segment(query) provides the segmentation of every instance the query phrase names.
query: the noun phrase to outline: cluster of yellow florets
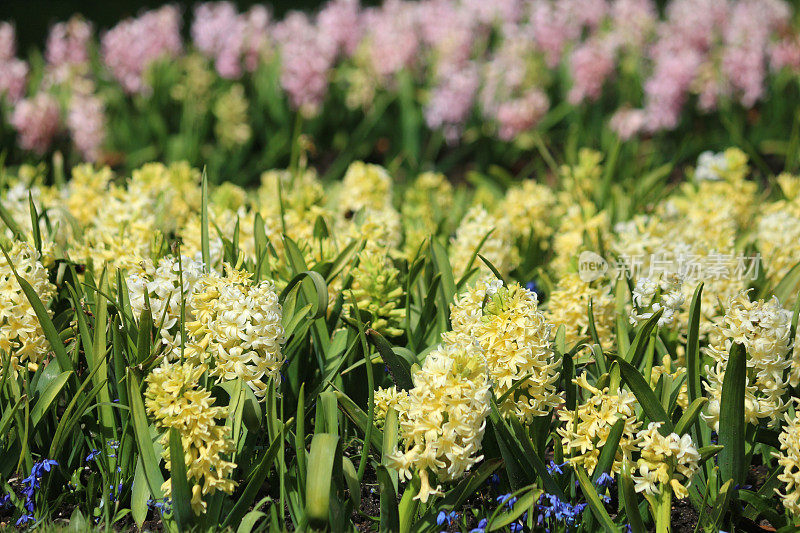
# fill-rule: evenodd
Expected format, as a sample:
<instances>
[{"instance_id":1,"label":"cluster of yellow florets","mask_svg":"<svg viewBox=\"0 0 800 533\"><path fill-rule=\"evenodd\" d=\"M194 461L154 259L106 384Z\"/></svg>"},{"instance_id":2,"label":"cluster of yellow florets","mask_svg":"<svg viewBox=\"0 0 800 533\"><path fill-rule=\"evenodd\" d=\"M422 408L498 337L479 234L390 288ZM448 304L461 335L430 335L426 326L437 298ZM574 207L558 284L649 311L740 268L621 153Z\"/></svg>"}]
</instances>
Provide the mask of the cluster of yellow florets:
<instances>
[{"instance_id":1,"label":"cluster of yellow florets","mask_svg":"<svg viewBox=\"0 0 800 533\"><path fill-rule=\"evenodd\" d=\"M598 336L604 346L610 346L614 338L615 303L610 291L610 285L603 284L604 280L589 282L582 280L577 273L568 273L561 278L558 284L549 297L546 308L546 314L549 321L556 327L564 325L566 329L566 343L571 346L589 333L589 325L588 306L591 301L593 307L594 321Z\"/></svg>"},{"instance_id":2,"label":"cluster of yellow florets","mask_svg":"<svg viewBox=\"0 0 800 533\"><path fill-rule=\"evenodd\" d=\"M179 259L167 256L161 259L156 267L148 260L131 269L126 281L131 309L136 319L141 316L148 304L153 322L159 329L164 344L171 346L176 342L176 332L181 316L181 306L185 305L185 309L191 309L194 288L203 274L203 264L184 256Z\"/></svg>"},{"instance_id":3,"label":"cluster of yellow florets","mask_svg":"<svg viewBox=\"0 0 800 533\"><path fill-rule=\"evenodd\" d=\"M414 387L407 392L408 400L399 400L407 407L399 412L402 448L390 455L390 465L398 470L401 479L411 479L413 469L420 475L421 487L415 498L425 503L431 495L442 495L441 487L432 485L431 475L435 475L438 481L450 481L458 478L483 458L479 454L487 416L490 409L490 382L480 348L473 344L442 344L428 354L421 368L413 376Z\"/></svg>"},{"instance_id":4,"label":"cluster of yellow florets","mask_svg":"<svg viewBox=\"0 0 800 533\"><path fill-rule=\"evenodd\" d=\"M15 373L26 365L35 370L38 364L44 360L50 348L35 312L17 280L12 269L4 255L0 255L0 352L10 356L10 367ZM39 260L39 253L28 243L15 241L7 251L12 264L21 278L28 282L46 306L55 293L55 286L50 283L48 272Z\"/></svg>"},{"instance_id":5,"label":"cluster of yellow florets","mask_svg":"<svg viewBox=\"0 0 800 533\"><path fill-rule=\"evenodd\" d=\"M580 404L575 411L563 410L559 411L559 420L565 424L556 431L560 435L564 454L572 464L583 466L591 475L597 465L601 449L607 440L612 427L620 419L625 421L619 447L611 469L612 477L621 470L623 460L630 460L635 449L637 431L641 423L637 419L635 408L637 404L636 397L631 393L621 389L612 394L608 387L599 389L589 384L585 374L572 381L591 394L584 403Z\"/></svg>"},{"instance_id":6,"label":"cluster of yellow florets","mask_svg":"<svg viewBox=\"0 0 800 533\"><path fill-rule=\"evenodd\" d=\"M268 380L280 381L280 368L284 361L281 349L284 332L281 320L281 308L272 283L268 281L253 283L249 273L229 268L224 276L213 273L205 275L197 281L186 307L186 336L181 347L179 335L172 345L172 357L176 359L182 356L198 364L207 363L210 369L210 375L225 380L242 379L253 391L256 396L263 399L267 392Z\"/></svg>"},{"instance_id":7,"label":"cluster of yellow florets","mask_svg":"<svg viewBox=\"0 0 800 533\"><path fill-rule=\"evenodd\" d=\"M394 265L385 250L369 243L360 253L357 267L352 272L353 279L351 290L359 310L368 313L372 319L370 327L383 334L393 336L398 336L403 334L402 323L405 317L405 311L403 297L404 292L399 279L400 272ZM349 297L346 303L351 313L356 312Z\"/></svg>"},{"instance_id":8,"label":"cluster of yellow florets","mask_svg":"<svg viewBox=\"0 0 800 533\"><path fill-rule=\"evenodd\" d=\"M160 439L167 468L171 469L169 438L169 429L176 429L181 437L187 474L188 478L193 481L191 505L196 515L205 514L206 504L203 498L214 494L218 490L231 495L236 484L229 479L236 465L224 458L235 451L235 445L228 436L230 428L218 423L216 419L225 417L228 410L224 407L214 406L214 399L209 391L200 385L201 376L207 371L206 366L187 363L165 363L152 371L146 379L145 404L147 411L159 427L167 430ZM162 489L167 497L171 494L171 478L163 483Z\"/></svg>"},{"instance_id":9,"label":"cluster of yellow florets","mask_svg":"<svg viewBox=\"0 0 800 533\"><path fill-rule=\"evenodd\" d=\"M512 267L512 235L507 221L503 218L491 215L483 206L474 206L465 215L461 222L451 243L450 252L450 260L454 275L458 279L467 274L467 269L477 268L480 272L487 274L491 272L489 268L476 254L482 255L497 269L500 274L506 274Z\"/></svg>"},{"instance_id":10,"label":"cluster of yellow florets","mask_svg":"<svg viewBox=\"0 0 800 533\"><path fill-rule=\"evenodd\" d=\"M453 205L453 187L443 174L430 172L426 172L419 175L411 185L405 191L401 208L403 229L405 234L404 248L408 257L417 252L425 239L436 233L437 227L442 220L447 219Z\"/></svg>"},{"instance_id":11,"label":"cluster of yellow florets","mask_svg":"<svg viewBox=\"0 0 800 533\"><path fill-rule=\"evenodd\" d=\"M705 367L708 378L706 388L710 397L706 419L714 429L718 430L722 386L731 347L735 343L743 344L747 353L747 377L745 393L745 419L752 424L758 424L760 418L776 423L786 406L783 397L789 384L787 375L791 365L792 340L790 336L791 313L781 307L777 299L750 301L747 291L742 291L728 302L726 313L711 334L712 341L706 350L716 364Z\"/></svg>"},{"instance_id":12,"label":"cluster of yellow florets","mask_svg":"<svg viewBox=\"0 0 800 533\"><path fill-rule=\"evenodd\" d=\"M636 492L642 492L646 494L655 495L659 493L662 487L670 487L676 497L680 499L688 497L688 488L695 473L699 467L698 463L701 458L689 434L679 435L674 433L664 436L659 431L661 422L651 422L645 430L640 431L637 435L638 441L637 445L641 454L637 464L639 475L633 475Z\"/></svg>"},{"instance_id":13,"label":"cluster of yellow florets","mask_svg":"<svg viewBox=\"0 0 800 533\"><path fill-rule=\"evenodd\" d=\"M248 111L249 103L245 95L244 87L240 84L236 83L231 86L229 90L220 95L213 106L213 113L216 119L214 130L215 136L221 145L229 149L235 149L247 143L251 139L252 130L248 120Z\"/></svg>"},{"instance_id":14,"label":"cluster of yellow florets","mask_svg":"<svg viewBox=\"0 0 800 533\"><path fill-rule=\"evenodd\" d=\"M778 437L780 444L780 452L773 453L783 471L778 475L778 479L784 483L783 491L776 489L776 493L780 496L784 508L795 517L800 517L800 417L785 414L786 425Z\"/></svg>"},{"instance_id":15,"label":"cluster of yellow florets","mask_svg":"<svg viewBox=\"0 0 800 533\"><path fill-rule=\"evenodd\" d=\"M546 415L562 401L555 384L558 378L561 361L555 358L550 342L552 327L538 307L537 295L515 283L505 288L499 280L487 279L479 281L451 306L452 331L443 334L446 342L460 343L477 342L483 351L495 394L499 398L516 385L516 391L503 401L499 407L505 416L515 416L524 421L530 421L533 417Z\"/></svg>"}]
</instances>

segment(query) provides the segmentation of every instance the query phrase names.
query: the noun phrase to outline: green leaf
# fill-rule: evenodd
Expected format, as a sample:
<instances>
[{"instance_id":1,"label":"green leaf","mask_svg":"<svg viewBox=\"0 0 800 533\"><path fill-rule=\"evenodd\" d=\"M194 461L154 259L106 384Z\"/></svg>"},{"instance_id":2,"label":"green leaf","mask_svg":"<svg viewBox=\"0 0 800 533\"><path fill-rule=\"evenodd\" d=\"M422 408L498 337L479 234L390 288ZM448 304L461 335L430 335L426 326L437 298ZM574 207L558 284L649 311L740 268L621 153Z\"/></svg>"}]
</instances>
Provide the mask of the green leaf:
<instances>
[{"instance_id":1,"label":"green leaf","mask_svg":"<svg viewBox=\"0 0 800 533\"><path fill-rule=\"evenodd\" d=\"M642 325L638 331L628 351L625 355L624 360L635 367L638 366L648 346L651 334L664 310L659 310Z\"/></svg>"},{"instance_id":2,"label":"green leaf","mask_svg":"<svg viewBox=\"0 0 800 533\"><path fill-rule=\"evenodd\" d=\"M355 509L360 508L361 498L361 491L356 469L351 460L347 457L343 457L342 468L343 475Z\"/></svg>"},{"instance_id":3,"label":"green leaf","mask_svg":"<svg viewBox=\"0 0 800 533\"><path fill-rule=\"evenodd\" d=\"M340 407L347 417L355 423L362 433L366 434L367 424L367 414L359 407L346 395L337 390L336 395ZM382 449L382 443L383 439L381 430L374 426L371 435L370 442L376 453L381 453Z\"/></svg>"},{"instance_id":4,"label":"green leaf","mask_svg":"<svg viewBox=\"0 0 800 533\"><path fill-rule=\"evenodd\" d=\"M582 491L587 502L594 515L606 531L610 533L618 533L618 529L606 510L594 486L591 482L586 472L582 466L576 465L574 468L576 474Z\"/></svg>"},{"instance_id":5,"label":"green leaf","mask_svg":"<svg viewBox=\"0 0 800 533\"><path fill-rule=\"evenodd\" d=\"M652 421L662 423L660 430L661 433L666 434L673 432L673 424L663 407L656 397L653 391L647 383L641 373L627 361L618 358L616 361L619 365L622 376L639 402L646 416Z\"/></svg>"},{"instance_id":6,"label":"green leaf","mask_svg":"<svg viewBox=\"0 0 800 533\"><path fill-rule=\"evenodd\" d=\"M542 490L534 486L528 490L524 490L524 494L520 496L513 495L518 498L512 509L505 511L505 512L493 515L488 524L486 529L489 531L495 531L500 529L517 520L521 515L530 510L542 494ZM506 507L505 502L499 506L498 510Z\"/></svg>"},{"instance_id":7,"label":"green leaf","mask_svg":"<svg viewBox=\"0 0 800 533\"><path fill-rule=\"evenodd\" d=\"M141 364L149 359L151 351L151 335L153 323L150 309L149 306L144 308L139 321L139 325L137 337L137 363Z\"/></svg>"},{"instance_id":8,"label":"green leaf","mask_svg":"<svg viewBox=\"0 0 800 533\"><path fill-rule=\"evenodd\" d=\"M203 263L203 270L208 273L211 268L211 261L209 241L208 192L208 180L205 166L202 173L201 194L201 255Z\"/></svg>"},{"instance_id":9,"label":"green leaf","mask_svg":"<svg viewBox=\"0 0 800 533\"><path fill-rule=\"evenodd\" d=\"M306 486L306 515L312 526L324 527L328 522L330 496L334 458L339 439L337 435L326 433L314 434L308 456L308 474Z\"/></svg>"},{"instance_id":10,"label":"green leaf","mask_svg":"<svg viewBox=\"0 0 800 533\"><path fill-rule=\"evenodd\" d=\"M630 475L628 462L624 460L622 470L619 481L619 488L620 498L623 502L627 519L633 533L646 533L647 531L642 520L638 505L638 499L633 481Z\"/></svg>"},{"instance_id":11,"label":"green leaf","mask_svg":"<svg viewBox=\"0 0 800 533\"><path fill-rule=\"evenodd\" d=\"M173 516L177 523L179 530L184 531L190 529L193 518L193 512L190 504L191 496L185 461L185 456L180 434L177 429L171 427L169 436L170 462L171 494Z\"/></svg>"},{"instance_id":12,"label":"green leaf","mask_svg":"<svg viewBox=\"0 0 800 533\"><path fill-rule=\"evenodd\" d=\"M610 472L614 462L619 445L625 426L625 419L621 418L617 420L609 431L606 441L602 448L597 464L593 473L592 480L594 483L598 480L601 474Z\"/></svg>"},{"instance_id":13,"label":"green leaf","mask_svg":"<svg viewBox=\"0 0 800 533\"><path fill-rule=\"evenodd\" d=\"M138 528L141 529L144 522L146 520L148 509L147 503L151 495L147 483L141 458L140 456L136 462L132 484L131 505L131 513Z\"/></svg>"},{"instance_id":14,"label":"green leaf","mask_svg":"<svg viewBox=\"0 0 800 533\"><path fill-rule=\"evenodd\" d=\"M800 263L797 263L782 279L776 287L773 293L778 299L782 303L790 301L791 297L797 294L797 290L800 285Z\"/></svg>"},{"instance_id":15,"label":"green leaf","mask_svg":"<svg viewBox=\"0 0 800 533\"><path fill-rule=\"evenodd\" d=\"M30 412L32 426L36 427L44 416L50 409L53 405L54 401L61 392L70 376L74 372L68 371L59 374L54 380L50 382L39 397Z\"/></svg>"},{"instance_id":16,"label":"green leaf","mask_svg":"<svg viewBox=\"0 0 800 533\"><path fill-rule=\"evenodd\" d=\"M679 420L675 427L675 433L681 436L685 433L689 431L690 427L696 422L704 406L708 403L708 399L704 397L701 397L694 400L687 408Z\"/></svg>"},{"instance_id":17,"label":"green leaf","mask_svg":"<svg viewBox=\"0 0 800 533\"><path fill-rule=\"evenodd\" d=\"M317 272L310 270L306 270L299 273L290 280L279 296L279 301L284 302L289 292L298 284L308 277L313 283L316 299L309 298L309 303L315 303L313 314L307 318L313 320L324 316L327 310L328 300L328 296L327 285L324 278ZM303 289L306 296L310 296L311 292L307 289Z\"/></svg>"},{"instance_id":18,"label":"green leaf","mask_svg":"<svg viewBox=\"0 0 800 533\"><path fill-rule=\"evenodd\" d=\"M161 487L164 481L151 438L144 405L141 394L139 381L135 374L130 369L127 376L128 384L128 391L134 434L140 457L143 463L145 475L151 493L154 499L159 500L163 497Z\"/></svg>"},{"instance_id":19,"label":"green leaf","mask_svg":"<svg viewBox=\"0 0 800 533\"><path fill-rule=\"evenodd\" d=\"M743 484L747 466L745 462L745 394L747 365L746 364L746 351L743 345L734 342L730 350L728 362L723 380L720 407L719 434L719 444L724 447L720 452L718 461L722 481L733 480L734 484Z\"/></svg>"},{"instance_id":20,"label":"green leaf","mask_svg":"<svg viewBox=\"0 0 800 533\"><path fill-rule=\"evenodd\" d=\"M388 367L391 375L398 389L403 390L408 390L414 387L409 364L403 357L395 353L392 347L381 334L372 329L367 329L366 334L371 343L376 347L382 358Z\"/></svg>"},{"instance_id":21,"label":"green leaf","mask_svg":"<svg viewBox=\"0 0 800 533\"><path fill-rule=\"evenodd\" d=\"M702 281L695 289L690 307L689 320L689 325L686 348L687 372L687 385L689 401L693 402L701 396L701 385L700 381L701 369L699 346L699 326L701 315L701 299L703 287Z\"/></svg>"},{"instance_id":22,"label":"green leaf","mask_svg":"<svg viewBox=\"0 0 800 533\"><path fill-rule=\"evenodd\" d=\"M380 494L380 532L396 532L400 530L399 513L396 493L391 474L385 465L378 465L376 470Z\"/></svg>"},{"instance_id":23,"label":"green leaf","mask_svg":"<svg viewBox=\"0 0 800 533\"><path fill-rule=\"evenodd\" d=\"M233 524L237 524L249 510L251 505L264 483L276 457L281 449L281 442L286 431L288 430L289 424L287 423L284 427L282 432L275 437L257 465L251 472L244 490L235 504L228 514L220 529L224 529Z\"/></svg>"}]
</instances>

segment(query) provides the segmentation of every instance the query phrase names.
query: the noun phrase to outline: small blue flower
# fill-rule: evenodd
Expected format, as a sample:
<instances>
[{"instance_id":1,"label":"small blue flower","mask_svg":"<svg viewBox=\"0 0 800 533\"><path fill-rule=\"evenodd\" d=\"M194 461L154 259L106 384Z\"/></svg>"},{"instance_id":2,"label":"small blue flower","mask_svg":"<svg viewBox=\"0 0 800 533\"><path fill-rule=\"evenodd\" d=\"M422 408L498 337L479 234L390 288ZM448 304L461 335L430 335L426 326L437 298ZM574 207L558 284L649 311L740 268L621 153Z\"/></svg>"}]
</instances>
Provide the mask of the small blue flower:
<instances>
[{"instance_id":1,"label":"small blue flower","mask_svg":"<svg viewBox=\"0 0 800 533\"><path fill-rule=\"evenodd\" d=\"M488 481L490 484L495 485L499 485L500 481L500 477L497 473L493 473L490 477Z\"/></svg>"},{"instance_id":2,"label":"small blue flower","mask_svg":"<svg viewBox=\"0 0 800 533\"><path fill-rule=\"evenodd\" d=\"M522 523L518 522L514 522L508 525L510 532L512 533L520 533L523 531L524 527Z\"/></svg>"},{"instance_id":3,"label":"small blue flower","mask_svg":"<svg viewBox=\"0 0 800 533\"><path fill-rule=\"evenodd\" d=\"M517 497L513 497L511 493L507 493L496 498L496 500L502 504L506 504L511 510L517 501Z\"/></svg>"},{"instance_id":4,"label":"small blue flower","mask_svg":"<svg viewBox=\"0 0 800 533\"><path fill-rule=\"evenodd\" d=\"M563 475L564 473L562 469L569 462L565 462L561 464L557 464L551 460L549 465L547 468L548 473L552 474L556 474Z\"/></svg>"},{"instance_id":5,"label":"small blue flower","mask_svg":"<svg viewBox=\"0 0 800 533\"><path fill-rule=\"evenodd\" d=\"M96 449L92 449L92 450L89 455L87 455L85 459L87 463L88 462L95 460L100 455L100 451Z\"/></svg>"},{"instance_id":6,"label":"small blue flower","mask_svg":"<svg viewBox=\"0 0 800 533\"><path fill-rule=\"evenodd\" d=\"M478 527L473 529L468 532L470 533L485 533L486 529L488 525L488 521L485 517L479 521L478 526Z\"/></svg>"},{"instance_id":7,"label":"small blue flower","mask_svg":"<svg viewBox=\"0 0 800 533\"><path fill-rule=\"evenodd\" d=\"M610 486L614 484L614 479L607 473L603 472L598 478L596 482L597 486L605 488Z\"/></svg>"},{"instance_id":8,"label":"small blue flower","mask_svg":"<svg viewBox=\"0 0 800 533\"><path fill-rule=\"evenodd\" d=\"M28 522L34 520L34 516L31 514L23 514L17 521L14 525L19 526Z\"/></svg>"},{"instance_id":9,"label":"small blue flower","mask_svg":"<svg viewBox=\"0 0 800 533\"><path fill-rule=\"evenodd\" d=\"M452 521L457 519L457 514L454 510L449 513L444 512L446 511L440 511L437 516L437 525L442 525L446 522L449 527L452 523Z\"/></svg>"}]
</instances>

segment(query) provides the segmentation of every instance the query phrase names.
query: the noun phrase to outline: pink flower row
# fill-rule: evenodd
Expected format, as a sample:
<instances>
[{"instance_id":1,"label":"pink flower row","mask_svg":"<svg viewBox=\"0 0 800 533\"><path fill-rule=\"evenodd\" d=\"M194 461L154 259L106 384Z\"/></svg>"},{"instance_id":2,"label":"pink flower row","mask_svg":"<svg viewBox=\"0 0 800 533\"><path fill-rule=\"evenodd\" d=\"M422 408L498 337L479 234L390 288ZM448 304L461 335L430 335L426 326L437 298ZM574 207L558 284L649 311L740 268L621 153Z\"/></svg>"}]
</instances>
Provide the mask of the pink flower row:
<instances>
[{"instance_id":1,"label":"pink flower row","mask_svg":"<svg viewBox=\"0 0 800 533\"><path fill-rule=\"evenodd\" d=\"M270 61L280 61L280 82L292 105L309 116L320 112L331 81L343 77L349 91L362 95L353 101L367 106L376 89L395 90L399 72L408 72L426 87L424 114L429 127L441 129L449 140L456 141L473 112L497 125L498 136L508 141L535 126L550 108L553 83L565 70L569 76L564 98L573 106L599 99L610 80L621 77L633 101L621 101L609 124L622 138L677 127L690 95L696 95L700 112L714 110L721 101L734 101L749 109L764 97L769 74L787 67L800 71L800 39L789 4L781 0L672 0L661 18L652 0L471 0L386 1L381 7L364 8L355 0L332 0L316 14L294 12L276 21L262 5L240 14L231 2L202 3L194 11L191 33L194 48L212 60L220 77L236 79ZM102 35L99 50L105 68L128 94L147 93L146 70L153 61L182 55L181 12L172 5L123 21ZM15 55L14 28L0 22L0 93L14 108L11 122L19 130L22 148L43 152L58 129L58 104L46 93L24 99L29 66ZM92 27L76 19L54 26L46 44L49 84L87 79ZM102 115L102 102L82 89L66 116L76 144L85 157L91 158L102 141L103 123L93 118ZM334 77L339 67L346 76Z\"/></svg>"}]
</instances>

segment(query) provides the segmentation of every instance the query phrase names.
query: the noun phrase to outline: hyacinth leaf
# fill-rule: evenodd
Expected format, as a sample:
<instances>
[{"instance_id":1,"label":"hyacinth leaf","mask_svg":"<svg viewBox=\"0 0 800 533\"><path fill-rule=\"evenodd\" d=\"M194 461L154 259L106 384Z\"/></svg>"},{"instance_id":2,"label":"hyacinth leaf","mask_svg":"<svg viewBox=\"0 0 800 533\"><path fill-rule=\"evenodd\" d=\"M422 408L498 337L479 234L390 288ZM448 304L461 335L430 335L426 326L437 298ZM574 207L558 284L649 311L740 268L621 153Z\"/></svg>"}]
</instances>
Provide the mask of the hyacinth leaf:
<instances>
[{"instance_id":1,"label":"hyacinth leaf","mask_svg":"<svg viewBox=\"0 0 800 533\"><path fill-rule=\"evenodd\" d=\"M209 239L208 195L208 178L205 166L202 173L201 192L201 253L204 272L209 272L211 268L211 261Z\"/></svg>"},{"instance_id":2,"label":"hyacinth leaf","mask_svg":"<svg viewBox=\"0 0 800 533\"><path fill-rule=\"evenodd\" d=\"M368 339L376 348L389 369L392 378L399 390L408 390L413 388L413 381L411 375L410 366L405 358L395 353L391 345L381 334L372 329L367 329L366 334Z\"/></svg>"},{"instance_id":3,"label":"hyacinth leaf","mask_svg":"<svg viewBox=\"0 0 800 533\"><path fill-rule=\"evenodd\" d=\"M131 502L131 513L135 523L140 529L146 519L148 510L147 503L151 496L146 480L141 458L137 458L132 485Z\"/></svg>"},{"instance_id":4,"label":"hyacinth leaf","mask_svg":"<svg viewBox=\"0 0 800 533\"><path fill-rule=\"evenodd\" d=\"M431 239L430 243L432 260L437 272L441 274L441 291L440 310L444 313L447 320L447 324L441 324L444 326L449 326L449 306L455 297L456 291L456 285L454 279L452 270L446 250L439 241L435 239Z\"/></svg>"},{"instance_id":5,"label":"hyacinth leaf","mask_svg":"<svg viewBox=\"0 0 800 533\"><path fill-rule=\"evenodd\" d=\"M191 528L191 524L193 520L193 512L190 505L191 497L189 482L187 475L185 460L185 454L180 435L177 429L171 428L169 434L170 464L171 495L173 515L180 531L185 531Z\"/></svg>"},{"instance_id":6,"label":"hyacinth leaf","mask_svg":"<svg viewBox=\"0 0 800 533\"><path fill-rule=\"evenodd\" d=\"M791 296L797 294L798 287L800 287L800 263L796 263L792 268L781 280L772 293L778 298L779 302L784 303L790 301Z\"/></svg>"},{"instance_id":7,"label":"hyacinth leaf","mask_svg":"<svg viewBox=\"0 0 800 533\"><path fill-rule=\"evenodd\" d=\"M417 324L409 338L414 340L418 349L423 347L428 331L435 323L434 319L436 312L436 293L438 292L441 281L441 274L437 273L433 278L430 284ZM405 315L410 319L410 312ZM410 294L409 290L406 294Z\"/></svg>"},{"instance_id":8,"label":"hyacinth leaf","mask_svg":"<svg viewBox=\"0 0 800 533\"><path fill-rule=\"evenodd\" d=\"M388 468L389 462L389 458L395 450L397 446L399 435L398 413L394 408L390 407L387 411L384 424L381 463ZM394 468L388 471L392 481L393 489L396 493L398 489L398 473Z\"/></svg>"},{"instance_id":9,"label":"hyacinth leaf","mask_svg":"<svg viewBox=\"0 0 800 533\"><path fill-rule=\"evenodd\" d=\"M315 527L323 527L328 523L333 466L339 439L338 435L327 433L318 433L313 436L307 461L308 467L308 476L306 486L305 511L310 524Z\"/></svg>"},{"instance_id":10,"label":"hyacinth leaf","mask_svg":"<svg viewBox=\"0 0 800 533\"><path fill-rule=\"evenodd\" d=\"M664 310L659 310L642 325L638 331L631 346L625 355L624 360L636 367L638 367L648 347L652 331L654 330Z\"/></svg>"},{"instance_id":11,"label":"hyacinth leaf","mask_svg":"<svg viewBox=\"0 0 800 533\"><path fill-rule=\"evenodd\" d=\"M64 440L69 436L80 419L89 407L94 399L100 392L100 388L105 386L105 383L100 384L84 396L83 392L92 381L99 367L96 367L84 380L75 393L64 411L60 416L58 425L54 433L48 457L59 457Z\"/></svg>"},{"instance_id":12,"label":"hyacinth leaf","mask_svg":"<svg viewBox=\"0 0 800 533\"><path fill-rule=\"evenodd\" d=\"M340 407L347 417L360 429L362 433L366 434L367 424L367 414L346 395L337 390L336 395ZM373 426L370 439L370 442L376 453L380 453L382 449L382 443L383 439L381 430Z\"/></svg>"},{"instance_id":13,"label":"hyacinth leaf","mask_svg":"<svg viewBox=\"0 0 800 533\"><path fill-rule=\"evenodd\" d=\"M737 495L739 499L756 509L756 518L763 517L774 527L780 527L785 524L785 519L774 510L774 502L769 498L748 490L740 490Z\"/></svg>"},{"instance_id":14,"label":"hyacinth leaf","mask_svg":"<svg viewBox=\"0 0 800 533\"><path fill-rule=\"evenodd\" d=\"M719 444L723 447L719 455L719 466L722 480L733 480L734 484L741 484L744 480L747 466L745 462L745 393L747 368L746 363L746 351L743 345L734 342L731 347L723 381L720 408L719 433Z\"/></svg>"},{"instance_id":15,"label":"hyacinth leaf","mask_svg":"<svg viewBox=\"0 0 800 533\"><path fill-rule=\"evenodd\" d=\"M628 385L642 407L643 411L650 420L654 422L661 422L660 432L665 435L673 432L673 424L663 407L646 381L640 372L628 362L618 358L616 361L620 368L622 377Z\"/></svg>"},{"instance_id":16,"label":"hyacinth leaf","mask_svg":"<svg viewBox=\"0 0 800 533\"><path fill-rule=\"evenodd\" d=\"M630 464L627 460L623 462L622 470L619 476L619 484L618 489L619 493L619 497L623 504L625 511L626 517L631 529L631 533L646 533L647 531L643 522L639 508L637 495L635 491L635 486L630 474Z\"/></svg>"},{"instance_id":17,"label":"hyacinth leaf","mask_svg":"<svg viewBox=\"0 0 800 533\"><path fill-rule=\"evenodd\" d=\"M591 297L588 306L587 310L589 333L591 338L594 345L601 346L601 340L598 335L595 321L594 312L593 300ZM600 353L602 356L602 348L600 348Z\"/></svg>"},{"instance_id":18,"label":"hyacinth leaf","mask_svg":"<svg viewBox=\"0 0 800 533\"><path fill-rule=\"evenodd\" d=\"M481 260L491 271L496 278L502 282L505 287L509 284L507 282L498 270L486 257L479 253L478 256Z\"/></svg>"},{"instance_id":19,"label":"hyacinth leaf","mask_svg":"<svg viewBox=\"0 0 800 533\"><path fill-rule=\"evenodd\" d=\"M307 317L312 320L319 318L324 316L327 310L328 298L327 285L324 278L316 271L306 270L299 273L292 278L280 294L279 301L284 302L291 290L305 279L308 278L312 281L316 299L309 297L313 295L310 288L306 289L305 286L301 285L306 294L309 298L309 302L317 304L313 308L313 315Z\"/></svg>"},{"instance_id":20,"label":"hyacinth leaf","mask_svg":"<svg viewBox=\"0 0 800 533\"><path fill-rule=\"evenodd\" d=\"M798 294L794 297L796 298L793 311L791 320L790 327L789 339L795 339L796 337L798 323L798 319L800 319L800 294Z\"/></svg>"},{"instance_id":21,"label":"hyacinth leaf","mask_svg":"<svg viewBox=\"0 0 800 533\"><path fill-rule=\"evenodd\" d=\"M61 372L54 380L50 381L38 397L30 412L31 424L35 428L50 409L54 406L54 402L66 385L67 381L73 373L72 371Z\"/></svg>"},{"instance_id":22,"label":"hyacinth leaf","mask_svg":"<svg viewBox=\"0 0 800 533\"><path fill-rule=\"evenodd\" d=\"M378 484L380 492L380 532L394 532L399 531L399 513L395 485L390 471L383 465L378 465L376 469Z\"/></svg>"},{"instance_id":23,"label":"hyacinth leaf","mask_svg":"<svg viewBox=\"0 0 800 533\"><path fill-rule=\"evenodd\" d=\"M29 207L31 220L32 234L36 251L41 255L42 249L42 241L39 223L39 215L32 197L32 193L29 189L28 193Z\"/></svg>"},{"instance_id":24,"label":"hyacinth leaf","mask_svg":"<svg viewBox=\"0 0 800 533\"><path fill-rule=\"evenodd\" d=\"M342 473L353 505L357 510L360 506L361 500L361 491L356 469L351 460L347 457L343 457L342 462Z\"/></svg>"},{"instance_id":25,"label":"hyacinth leaf","mask_svg":"<svg viewBox=\"0 0 800 533\"><path fill-rule=\"evenodd\" d=\"M0 249L3 253L17 281L29 302L35 313L46 338L55 355L60 367L64 371L73 370L72 363L68 355L63 342L54 324L41 300L33 287L23 278L18 273L4 245L0 245Z\"/></svg>"},{"instance_id":26,"label":"hyacinth leaf","mask_svg":"<svg viewBox=\"0 0 800 533\"><path fill-rule=\"evenodd\" d=\"M140 390L140 383L138 378L133 372L129 370L127 377L132 423L138 450L144 466L145 476L153 498L159 501L163 496L161 488L164 481L159 466L159 462L151 438L144 405Z\"/></svg>"},{"instance_id":27,"label":"hyacinth leaf","mask_svg":"<svg viewBox=\"0 0 800 533\"><path fill-rule=\"evenodd\" d=\"M137 334L137 363L140 364L148 360L151 354L151 347L152 339L151 339L153 323L150 306L145 306L139 319L139 326Z\"/></svg>"},{"instance_id":28,"label":"hyacinth leaf","mask_svg":"<svg viewBox=\"0 0 800 533\"><path fill-rule=\"evenodd\" d=\"M583 466L577 465L575 469L579 484L586 500L595 517L603 527L603 529L609 533L618 533L618 529L609 515L604 506L602 501L599 496L596 489L590 480Z\"/></svg>"},{"instance_id":29,"label":"hyacinth leaf","mask_svg":"<svg viewBox=\"0 0 800 533\"><path fill-rule=\"evenodd\" d=\"M487 531L497 531L516 521L537 502L543 491L535 486L528 486L512 494L512 497L518 498L511 509L500 512L507 508L506 503L501 503L488 520Z\"/></svg>"},{"instance_id":30,"label":"hyacinth leaf","mask_svg":"<svg viewBox=\"0 0 800 533\"><path fill-rule=\"evenodd\" d=\"M690 402L693 402L701 396L700 381L701 367L699 347L699 327L701 315L701 299L703 288L703 284L701 281L696 288L691 301L689 315L689 324L686 347L687 373L687 389Z\"/></svg>"},{"instance_id":31,"label":"hyacinth leaf","mask_svg":"<svg viewBox=\"0 0 800 533\"><path fill-rule=\"evenodd\" d=\"M492 459L483 461L477 469L460 480L458 484L437 501L437 506L431 506L413 525L411 531L418 533L432 531L437 527L436 518L439 511L458 508L473 494L485 485L486 481L502 464L501 459ZM405 488L407 493L411 485Z\"/></svg>"},{"instance_id":32,"label":"hyacinth leaf","mask_svg":"<svg viewBox=\"0 0 800 533\"><path fill-rule=\"evenodd\" d=\"M609 431L606 441L601 450L598 461L592 476L592 483L596 482L603 473L607 474L611 472L625 426L625 420L621 418L617 420Z\"/></svg>"},{"instance_id":33,"label":"hyacinth leaf","mask_svg":"<svg viewBox=\"0 0 800 533\"><path fill-rule=\"evenodd\" d=\"M699 417L703 409L708 402L708 399L704 397L700 397L693 401L687 408L675 426L675 433L682 436L683 434L687 433L693 424L698 421Z\"/></svg>"},{"instance_id":34,"label":"hyacinth leaf","mask_svg":"<svg viewBox=\"0 0 800 533\"><path fill-rule=\"evenodd\" d=\"M232 524L238 523L245 514L249 511L251 506L268 475L271 468L281 448L281 440L291 424L287 423L279 434L275 436L267 450L258 462L249 475L247 483L239 498L229 512L220 529L224 529Z\"/></svg>"},{"instance_id":35,"label":"hyacinth leaf","mask_svg":"<svg viewBox=\"0 0 800 533\"><path fill-rule=\"evenodd\" d=\"M9 426L19 410L20 407L23 400L23 396L20 396L15 402L13 406L9 409L5 409L0 420L0 438L4 438L8 435L7 431ZM1 386L0 390L2 390Z\"/></svg>"}]
</instances>

